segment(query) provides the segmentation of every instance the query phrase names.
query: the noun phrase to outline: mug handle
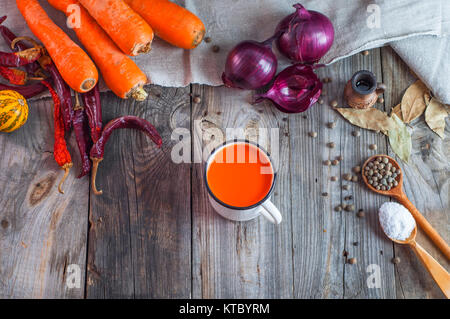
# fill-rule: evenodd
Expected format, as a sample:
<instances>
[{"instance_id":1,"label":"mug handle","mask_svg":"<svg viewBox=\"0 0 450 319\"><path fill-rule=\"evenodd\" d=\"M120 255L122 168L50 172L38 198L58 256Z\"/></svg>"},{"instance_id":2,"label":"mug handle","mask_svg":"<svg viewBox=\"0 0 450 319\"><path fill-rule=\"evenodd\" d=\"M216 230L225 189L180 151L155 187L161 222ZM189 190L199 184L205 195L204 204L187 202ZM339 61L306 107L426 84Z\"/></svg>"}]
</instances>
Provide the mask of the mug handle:
<instances>
[{"instance_id":1,"label":"mug handle","mask_svg":"<svg viewBox=\"0 0 450 319\"><path fill-rule=\"evenodd\" d=\"M387 87L386 86L384 83L377 83L376 94L379 95L383 94Z\"/></svg>"},{"instance_id":2,"label":"mug handle","mask_svg":"<svg viewBox=\"0 0 450 319\"><path fill-rule=\"evenodd\" d=\"M268 200L261 204L261 206L260 213L267 219L271 222L275 224L279 224L282 220L282 216L280 212L276 206L269 200Z\"/></svg>"}]
</instances>

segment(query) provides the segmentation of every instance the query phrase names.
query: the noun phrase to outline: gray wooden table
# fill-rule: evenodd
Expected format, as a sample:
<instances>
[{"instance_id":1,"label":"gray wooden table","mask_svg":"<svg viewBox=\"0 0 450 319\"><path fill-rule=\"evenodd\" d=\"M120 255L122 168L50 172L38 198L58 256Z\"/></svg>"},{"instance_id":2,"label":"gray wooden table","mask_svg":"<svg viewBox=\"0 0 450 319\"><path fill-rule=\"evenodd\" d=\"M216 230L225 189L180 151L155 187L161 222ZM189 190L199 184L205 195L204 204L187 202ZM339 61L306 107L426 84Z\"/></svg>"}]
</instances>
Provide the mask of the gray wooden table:
<instances>
[{"instance_id":1,"label":"gray wooden table","mask_svg":"<svg viewBox=\"0 0 450 319\"><path fill-rule=\"evenodd\" d=\"M406 87L415 80L410 70L389 47L370 51L368 56L356 55L318 71L321 77L332 77L332 83L325 85L324 104L315 106L303 114L285 115L267 103L251 106L252 92L197 85L181 88L148 87L149 99L143 103L123 101L108 93L102 95L104 122L124 114L138 115L153 122L165 140L161 151L139 132L128 130L115 132L108 144L105 158L101 165L97 181L105 195L98 197L91 193L88 178L76 179L79 167L73 133L69 139L75 164L62 195L57 192L56 185L62 174L52 157L53 143L52 104L48 99L30 102L30 118L23 128L12 134L0 134L0 298L341 298L444 298L442 293L409 249L391 243L385 238L377 222L377 207L391 199L370 193L362 184L330 180L331 176L340 176L376 152L368 149L369 144L378 144L378 152L393 155L385 136L354 127L340 117L328 104L336 98L342 106L342 87L356 70L371 69L388 88L380 108L388 111L399 102ZM171 160L172 146L178 142L170 137L176 127L191 132L190 141L201 146L209 141L202 141L202 133L213 127L225 133L226 128L242 128L251 135L255 128L279 128L279 152L278 180L273 199L285 218L281 225L275 226L260 218L246 223L236 223L225 220L215 213L208 202L202 176L203 163L177 164ZM414 124L412 158L409 165L401 164L405 173L405 191L412 201L449 243L450 133L447 125L445 141L432 133L421 118ZM418 241L449 270L449 264L424 235L419 232ZM334 212L335 205L350 202L365 212L365 218L356 218L356 212ZM378 269L380 276L380 288L370 288L367 283L370 274ZM345 159L337 166L323 166L322 161L340 155ZM336 129L327 129L326 122L337 121ZM396 255L402 261L395 266L390 260ZM316 139L308 137L310 130L319 133ZM351 136L354 129L362 132L360 137ZM356 264L345 263L351 257L358 259ZM327 142L334 142L336 147L332 149L326 147ZM201 103L193 103L193 95L201 98ZM348 195L354 196L352 201L343 200ZM349 190L341 189L344 184L351 185Z\"/></svg>"}]
</instances>

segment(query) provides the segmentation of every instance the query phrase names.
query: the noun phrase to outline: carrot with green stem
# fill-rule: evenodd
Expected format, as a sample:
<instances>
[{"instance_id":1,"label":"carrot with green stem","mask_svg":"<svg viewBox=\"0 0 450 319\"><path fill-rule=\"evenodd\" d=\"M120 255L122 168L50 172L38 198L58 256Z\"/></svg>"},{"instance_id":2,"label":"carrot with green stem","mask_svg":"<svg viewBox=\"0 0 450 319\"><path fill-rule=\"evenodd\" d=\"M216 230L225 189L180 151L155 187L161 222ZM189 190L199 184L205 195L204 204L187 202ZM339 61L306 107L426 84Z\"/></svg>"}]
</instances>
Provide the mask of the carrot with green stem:
<instances>
[{"instance_id":1,"label":"carrot with green stem","mask_svg":"<svg viewBox=\"0 0 450 319\"><path fill-rule=\"evenodd\" d=\"M186 49L193 49L201 43L205 34L205 27L202 21L195 15L186 9L168 0L124 0L130 7L144 18L153 29L156 35L162 39L178 47Z\"/></svg>"},{"instance_id":2,"label":"carrot with green stem","mask_svg":"<svg viewBox=\"0 0 450 319\"><path fill-rule=\"evenodd\" d=\"M50 19L37 0L16 0L16 4L26 21L29 27L33 33L44 45L63 78L71 88L78 92L87 92L95 86L98 80L98 72L94 64L87 54L76 44Z\"/></svg>"},{"instance_id":3,"label":"carrot with green stem","mask_svg":"<svg viewBox=\"0 0 450 319\"><path fill-rule=\"evenodd\" d=\"M148 53L151 49L151 43L153 39L153 30L143 18L129 7L123 0L78 0L90 14L106 32L122 51L128 55L135 56L141 53Z\"/></svg>"},{"instance_id":4,"label":"carrot with green stem","mask_svg":"<svg viewBox=\"0 0 450 319\"><path fill-rule=\"evenodd\" d=\"M79 39L94 60L100 71L108 87L118 96L125 99L130 97L140 101L146 99L147 95L142 86L147 83L147 77L139 68L134 61L121 51L106 33L84 8L80 6L78 19L79 27L73 27ZM71 13L70 6L79 5L78 0L46 0L56 9L63 12L69 17Z\"/></svg>"}]
</instances>

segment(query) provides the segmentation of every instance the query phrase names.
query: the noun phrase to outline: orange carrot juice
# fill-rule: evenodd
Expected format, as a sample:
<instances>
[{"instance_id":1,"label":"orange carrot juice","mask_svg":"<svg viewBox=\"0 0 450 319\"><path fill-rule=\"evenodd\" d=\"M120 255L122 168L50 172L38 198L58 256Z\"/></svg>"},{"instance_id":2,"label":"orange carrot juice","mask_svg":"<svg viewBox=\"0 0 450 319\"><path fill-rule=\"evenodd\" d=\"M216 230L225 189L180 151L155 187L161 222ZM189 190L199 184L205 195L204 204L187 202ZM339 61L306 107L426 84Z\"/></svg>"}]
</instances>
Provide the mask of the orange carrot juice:
<instances>
[{"instance_id":1,"label":"orange carrot juice","mask_svg":"<svg viewBox=\"0 0 450 319\"><path fill-rule=\"evenodd\" d=\"M273 168L267 155L255 145L242 142L238 142L226 146L222 148L214 154L207 168L206 177L209 188L216 198L228 205L238 207L247 207L256 204L265 198L272 186L274 178L274 173Z\"/></svg>"}]
</instances>

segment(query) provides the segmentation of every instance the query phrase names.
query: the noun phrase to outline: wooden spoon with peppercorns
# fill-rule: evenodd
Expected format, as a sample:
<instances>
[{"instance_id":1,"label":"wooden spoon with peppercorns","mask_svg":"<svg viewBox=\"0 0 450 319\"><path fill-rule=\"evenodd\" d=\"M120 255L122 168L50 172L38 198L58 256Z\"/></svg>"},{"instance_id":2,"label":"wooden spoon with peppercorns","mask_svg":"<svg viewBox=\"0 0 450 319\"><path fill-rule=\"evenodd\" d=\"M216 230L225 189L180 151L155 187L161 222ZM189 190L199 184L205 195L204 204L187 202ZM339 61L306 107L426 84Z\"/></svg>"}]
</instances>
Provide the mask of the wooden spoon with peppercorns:
<instances>
[{"instance_id":1,"label":"wooden spoon with peppercorns","mask_svg":"<svg viewBox=\"0 0 450 319\"><path fill-rule=\"evenodd\" d=\"M436 260L417 243L415 239L417 232L417 225L411 233L411 235L405 240L397 240L389 237L385 231L387 237L396 243L409 245L414 252L423 264L442 291L448 300L450 297L450 275Z\"/></svg>"},{"instance_id":2,"label":"wooden spoon with peppercorns","mask_svg":"<svg viewBox=\"0 0 450 319\"><path fill-rule=\"evenodd\" d=\"M368 158L363 165L362 170L362 177L364 182L370 190L383 195L389 196L394 198L408 209L416 221L416 222L448 259L450 261L450 247L419 211L416 208L407 197L402 187L403 181L403 176L402 171L397 161L391 157L383 154L378 154ZM378 189L369 182L368 176L366 176L366 171L370 171L370 167L369 163L374 163L380 156L382 159L387 158L392 167L395 167L398 173L395 180L397 185L385 190Z\"/></svg>"}]
</instances>

